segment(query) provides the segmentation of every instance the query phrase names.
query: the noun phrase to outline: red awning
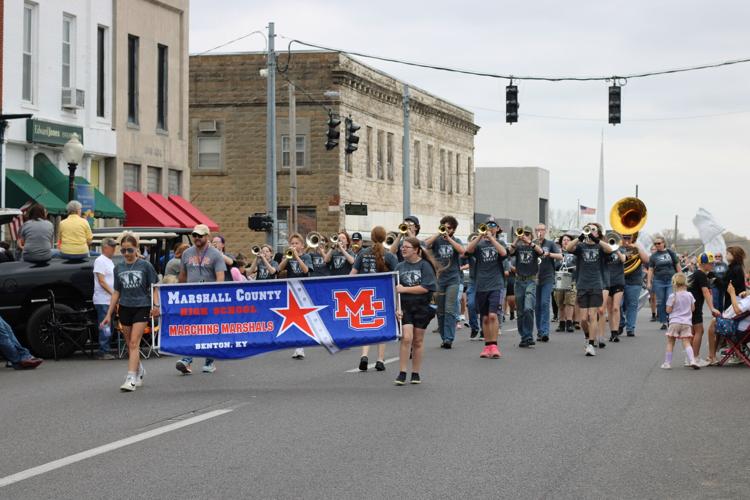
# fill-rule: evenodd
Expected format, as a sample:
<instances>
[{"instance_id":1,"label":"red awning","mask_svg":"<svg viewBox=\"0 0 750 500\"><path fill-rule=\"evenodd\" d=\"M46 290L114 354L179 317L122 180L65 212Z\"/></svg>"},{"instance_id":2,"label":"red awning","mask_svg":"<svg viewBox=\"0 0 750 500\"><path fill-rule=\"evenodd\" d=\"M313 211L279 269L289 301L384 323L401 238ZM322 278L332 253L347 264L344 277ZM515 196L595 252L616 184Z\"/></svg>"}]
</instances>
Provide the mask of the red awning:
<instances>
[{"instance_id":1,"label":"red awning","mask_svg":"<svg viewBox=\"0 0 750 500\"><path fill-rule=\"evenodd\" d=\"M180 210L191 218L198 221L200 223L207 225L212 232L219 231L219 225L192 204L180 196L178 195L169 195L168 200Z\"/></svg>"},{"instance_id":2,"label":"red awning","mask_svg":"<svg viewBox=\"0 0 750 500\"><path fill-rule=\"evenodd\" d=\"M126 214L125 227L183 227L180 223L140 192L123 192L124 208Z\"/></svg>"},{"instance_id":3,"label":"red awning","mask_svg":"<svg viewBox=\"0 0 750 500\"><path fill-rule=\"evenodd\" d=\"M159 193L148 193L147 198L173 218L179 222L179 227L191 228L200 223L199 221L194 219L180 209Z\"/></svg>"}]
</instances>

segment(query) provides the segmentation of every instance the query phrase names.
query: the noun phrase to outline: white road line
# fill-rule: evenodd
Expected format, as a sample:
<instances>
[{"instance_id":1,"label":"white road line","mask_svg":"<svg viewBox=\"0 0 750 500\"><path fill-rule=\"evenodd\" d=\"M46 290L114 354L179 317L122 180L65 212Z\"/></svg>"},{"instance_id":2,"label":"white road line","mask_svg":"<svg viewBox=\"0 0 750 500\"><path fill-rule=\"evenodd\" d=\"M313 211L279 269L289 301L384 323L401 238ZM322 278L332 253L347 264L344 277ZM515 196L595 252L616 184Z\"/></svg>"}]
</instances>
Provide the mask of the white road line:
<instances>
[{"instance_id":1,"label":"white road line","mask_svg":"<svg viewBox=\"0 0 750 500\"><path fill-rule=\"evenodd\" d=\"M72 455L4 477L0 479L0 488L73 464L77 462L133 444L188 426L231 412L233 409L222 409L209 412L145 432Z\"/></svg>"},{"instance_id":2,"label":"white road line","mask_svg":"<svg viewBox=\"0 0 750 500\"><path fill-rule=\"evenodd\" d=\"M394 358L385 359L384 364L389 364L399 360L399 357L392 357ZM347 370L346 373L354 373L359 372L361 371L357 368L351 370ZM368 366L368 370L374 369L375 365L375 363L370 363Z\"/></svg>"}]
</instances>

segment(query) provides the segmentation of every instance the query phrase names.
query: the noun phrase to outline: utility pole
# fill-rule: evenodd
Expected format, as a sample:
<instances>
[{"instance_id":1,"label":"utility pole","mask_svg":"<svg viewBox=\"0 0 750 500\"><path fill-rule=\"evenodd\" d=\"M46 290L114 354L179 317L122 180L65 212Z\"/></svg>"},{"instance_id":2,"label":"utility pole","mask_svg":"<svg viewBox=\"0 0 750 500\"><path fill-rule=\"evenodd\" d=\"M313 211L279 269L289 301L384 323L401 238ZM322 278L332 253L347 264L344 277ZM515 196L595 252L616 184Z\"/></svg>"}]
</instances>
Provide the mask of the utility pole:
<instances>
[{"instance_id":1,"label":"utility pole","mask_svg":"<svg viewBox=\"0 0 750 500\"><path fill-rule=\"evenodd\" d=\"M636 184L635 189L635 197L638 198L639 194L639 186L640 185Z\"/></svg>"},{"instance_id":2,"label":"utility pole","mask_svg":"<svg viewBox=\"0 0 750 500\"><path fill-rule=\"evenodd\" d=\"M402 149L403 153L402 157L403 171L403 217L406 218L411 214L410 197L410 131L409 114L410 116L409 105L410 97L408 85L404 84L403 93L403 145Z\"/></svg>"},{"instance_id":3,"label":"utility pole","mask_svg":"<svg viewBox=\"0 0 750 500\"><path fill-rule=\"evenodd\" d=\"M678 215L675 215L674 237L673 245L676 252L677 248L678 230Z\"/></svg>"},{"instance_id":4,"label":"utility pole","mask_svg":"<svg viewBox=\"0 0 750 500\"><path fill-rule=\"evenodd\" d=\"M289 234L296 233L298 229L297 206L297 187L296 164L296 100L294 84L290 82L288 87L289 93L288 99L289 101L289 140L290 162L289 181L290 193L288 231Z\"/></svg>"},{"instance_id":5,"label":"utility pole","mask_svg":"<svg viewBox=\"0 0 750 500\"><path fill-rule=\"evenodd\" d=\"M266 211L271 217L273 221L273 230L267 234L267 243L277 252L278 232L277 201L276 172L276 116L275 87L276 65L274 46L275 38L274 23L269 21L268 28L267 78L267 151L266 174Z\"/></svg>"}]
</instances>

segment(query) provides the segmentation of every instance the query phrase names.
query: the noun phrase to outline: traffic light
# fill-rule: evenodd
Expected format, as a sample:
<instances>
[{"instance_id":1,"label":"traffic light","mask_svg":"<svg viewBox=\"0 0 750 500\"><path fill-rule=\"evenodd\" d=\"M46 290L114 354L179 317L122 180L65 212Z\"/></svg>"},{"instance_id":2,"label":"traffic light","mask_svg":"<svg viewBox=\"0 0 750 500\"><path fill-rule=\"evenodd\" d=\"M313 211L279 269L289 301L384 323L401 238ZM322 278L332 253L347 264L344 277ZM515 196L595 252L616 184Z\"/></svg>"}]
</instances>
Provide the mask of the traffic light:
<instances>
[{"instance_id":1,"label":"traffic light","mask_svg":"<svg viewBox=\"0 0 750 500\"><path fill-rule=\"evenodd\" d=\"M517 85L510 85L506 86L506 123L516 123L518 120L518 110L519 106L518 99L518 92Z\"/></svg>"},{"instance_id":2,"label":"traffic light","mask_svg":"<svg viewBox=\"0 0 750 500\"><path fill-rule=\"evenodd\" d=\"M327 140L325 146L327 150L331 150L338 146L339 139L340 133L337 129L341 122L339 119L335 118L333 114L329 114L327 137Z\"/></svg>"},{"instance_id":3,"label":"traffic light","mask_svg":"<svg viewBox=\"0 0 750 500\"><path fill-rule=\"evenodd\" d=\"M253 215L248 217L248 226L252 231L265 232L272 232L274 223L273 217L267 214L263 213L256 213Z\"/></svg>"},{"instance_id":4,"label":"traffic light","mask_svg":"<svg viewBox=\"0 0 750 500\"><path fill-rule=\"evenodd\" d=\"M613 85L609 87L609 123L613 125L621 123L621 87L617 85Z\"/></svg>"},{"instance_id":5,"label":"traffic light","mask_svg":"<svg viewBox=\"0 0 750 500\"><path fill-rule=\"evenodd\" d=\"M361 127L354 122L350 117L345 119L345 138L346 142L345 153L350 154L358 149L359 136L356 135L356 133Z\"/></svg>"}]
</instances>

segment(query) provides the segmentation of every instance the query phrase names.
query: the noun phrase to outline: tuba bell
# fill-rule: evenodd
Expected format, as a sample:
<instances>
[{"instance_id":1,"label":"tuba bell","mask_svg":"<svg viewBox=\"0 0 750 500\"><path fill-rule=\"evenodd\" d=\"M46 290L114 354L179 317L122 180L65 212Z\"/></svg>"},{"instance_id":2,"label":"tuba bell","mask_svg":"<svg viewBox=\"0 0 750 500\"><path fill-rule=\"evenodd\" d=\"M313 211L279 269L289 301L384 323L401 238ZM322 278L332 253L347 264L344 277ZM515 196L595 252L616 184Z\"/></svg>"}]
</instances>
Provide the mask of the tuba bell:
<instances>
[{"instance_id":1,"label":"tuba bell","mask_svg":"<svg viewBox=\"0 0 750 500\"><path fill-rule=\"evenodd\" d=\"M645 205L640 199L633 197L626 197L616 202L613 206L610 212L610 224L613 230L622 235L631 235L641 230L646 223L647 219L647 210Z\"/></svg>"},{"instance_id":2,"label":"tuba bell","mask_svg":"<svg viewBox=\"0 0 750 500\"><path fill-rule=\"evenodd\" d=\"M320 233L316 232L312 232L307 235L306 240L306 245L310 248L314 249L318 247L324 241L324 237Z\"/></svg>"}]
</instances>

